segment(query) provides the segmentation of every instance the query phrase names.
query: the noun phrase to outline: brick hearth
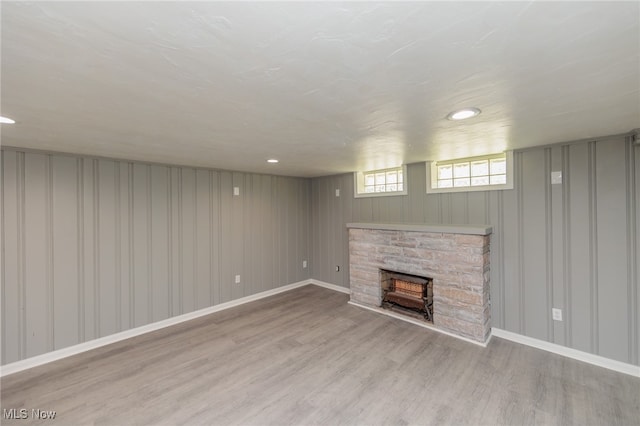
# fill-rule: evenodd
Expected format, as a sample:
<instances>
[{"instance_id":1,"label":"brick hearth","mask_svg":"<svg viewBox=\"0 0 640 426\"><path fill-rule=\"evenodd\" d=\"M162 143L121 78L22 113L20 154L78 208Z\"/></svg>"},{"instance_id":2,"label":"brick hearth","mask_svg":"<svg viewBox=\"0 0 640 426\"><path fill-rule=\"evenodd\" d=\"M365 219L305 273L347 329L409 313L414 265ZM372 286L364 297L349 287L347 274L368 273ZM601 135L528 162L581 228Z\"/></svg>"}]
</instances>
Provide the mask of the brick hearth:
<instances>
[{"instance_id":1,"label":"brick hearth","mask_svg":"<svg viewBox=\"0 0 640 426\"><path fill-rule=\"evenodd\" d=\"M352 223L347 225L349 229L350 284L351 302L370 307L380 307L381 301L380 269L389 270L433 278L433 327L482 343L488 338L490 331L490 302L489 287L490 267L489 254L491 226L450 226L375 224Z\"/></svg>"}]
</instances>

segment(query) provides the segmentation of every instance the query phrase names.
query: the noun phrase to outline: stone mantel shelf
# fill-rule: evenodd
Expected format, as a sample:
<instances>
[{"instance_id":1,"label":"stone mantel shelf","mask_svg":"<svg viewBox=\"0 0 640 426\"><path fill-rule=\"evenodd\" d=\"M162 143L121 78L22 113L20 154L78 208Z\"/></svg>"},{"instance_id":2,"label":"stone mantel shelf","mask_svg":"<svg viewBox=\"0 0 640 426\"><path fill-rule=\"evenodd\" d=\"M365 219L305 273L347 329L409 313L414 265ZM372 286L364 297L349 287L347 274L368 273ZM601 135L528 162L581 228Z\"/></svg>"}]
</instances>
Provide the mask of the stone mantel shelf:
<instances>
[{"instance_id":1,"label":"stone mantel shelf","mask_svg":"<svg viewBox=\"0 0 640 426\"><path fill-rule=\"evenodd\" d=\"M388 230L399 231L438 233L463 234L468 235L488 235L492 233L492 226L486 225L459 225L449 224L445 225L433 224L404 224L382 223L347 223L347 228L360 229Z\"/></svg>"}]
</instances>

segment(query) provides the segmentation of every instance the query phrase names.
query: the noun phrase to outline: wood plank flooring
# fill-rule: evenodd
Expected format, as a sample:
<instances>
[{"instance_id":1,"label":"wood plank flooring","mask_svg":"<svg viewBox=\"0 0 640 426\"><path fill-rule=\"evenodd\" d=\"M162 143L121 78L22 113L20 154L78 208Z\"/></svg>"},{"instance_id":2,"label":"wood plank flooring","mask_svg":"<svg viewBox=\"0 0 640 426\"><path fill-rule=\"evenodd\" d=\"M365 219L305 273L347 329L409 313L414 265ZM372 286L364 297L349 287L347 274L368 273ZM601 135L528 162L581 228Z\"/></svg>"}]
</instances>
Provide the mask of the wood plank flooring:
<instances>
[{"instance_id":1,"label":"wood plank flooring","mask_svg":"<svg viewBox=\"0 0 640 426\"><path fill-rule=\"evenodd\" d=\"M346 304L349 296L311 285L9 376L0 384L2 409L28 409L27 420L2 420L2 424L191 425L522 425L640 425L640 379L639 379L496 338L485 348ZM31 419L31 409L56 410L55 420Z\"/></svg>"}]
</instances>

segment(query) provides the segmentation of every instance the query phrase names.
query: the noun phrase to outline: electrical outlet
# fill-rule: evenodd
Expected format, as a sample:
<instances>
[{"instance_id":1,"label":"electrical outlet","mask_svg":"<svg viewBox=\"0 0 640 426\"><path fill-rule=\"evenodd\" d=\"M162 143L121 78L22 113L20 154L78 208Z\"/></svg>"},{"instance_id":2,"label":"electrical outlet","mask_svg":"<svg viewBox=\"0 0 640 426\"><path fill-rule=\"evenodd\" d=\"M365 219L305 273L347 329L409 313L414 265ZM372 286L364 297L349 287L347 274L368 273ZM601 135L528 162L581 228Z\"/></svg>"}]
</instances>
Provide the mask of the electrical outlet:
<instances>
[{"instance_id":1,"label":"electrical outlet","mask_svg":"<svg viewBox=\"0 0 640 426\"><path fill-rule=\"evenodd\" d=\"M304 260L302 263L303 268L307 268L307 260Z\"/></svg>"},{"instance_id":2,"label":"electrical outlet","mask_svg":"<svg viewBox=\"0 0 640 426\"><path fill-rule=\"evenodd\" d=\"M338 197L340 196L340 189L336 189L335 192L335 196Z\"/></svg>"},{"instance_id":3,"label":"electrical outlet","mask_svg":"<svg viewBox=\"0 0 640 426\"><path fill-rule=\"evenodd\" d=\"M338 265L335 266L335 271L338 272L340 271L340 266Z\"/></svg>"},{"instance_id":4,"label":"electrical outlet","mask_svg":"<svg viewBox=\"0 0 640 426\"><path fill-rule=\"evenodd\" d=\"M233 191L234 196L236 196L240 195L240 189L239 187L235 187L234 186Z\"/></svg>"},{"instance_id":5,"label":"electrical outlet","mask_svg":"<svg viewBox=\"0 0 640 426\"><path fill-rule=\"evenodd\" d=\"M235 283L238 284L241 282L241 276L239 275L235 275Z\"/></svg>"},{"instance_id":6,"label":"electrical outlet","mask_svg":"<svg viewBox=\"0 0 640 426\"><path fill-rule=\"evenodd\" d=\"M558 321L562 321L562 310L558 308L552 308L552 316L553 320Z\"/></svg>"}]
</instances>

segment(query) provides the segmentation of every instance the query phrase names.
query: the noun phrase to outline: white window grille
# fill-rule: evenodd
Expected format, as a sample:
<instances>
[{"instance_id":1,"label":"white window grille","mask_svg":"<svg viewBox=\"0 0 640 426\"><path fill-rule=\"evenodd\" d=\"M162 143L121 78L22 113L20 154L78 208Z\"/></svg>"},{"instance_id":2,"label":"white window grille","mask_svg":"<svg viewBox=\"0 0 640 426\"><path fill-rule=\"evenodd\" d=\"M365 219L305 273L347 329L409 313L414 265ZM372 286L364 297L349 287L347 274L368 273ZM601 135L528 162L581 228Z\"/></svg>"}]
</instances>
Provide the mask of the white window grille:
<instances>
[{"instance_id":1,"label":"white window grille","mask_svg":"<svg viewBox=\"0 0 640 426\"><path fill-rule=\"evenodd\" d=\"M368 197L379 196L402 195L406 195L407 191L405 178L406 176L406 166L360 172L354 173L355 187L355 197Z\"/></svg>"},{"instance_id":2,"label":"white window grille","mask_svg":"<svg viewBox=\"0 0 640 426\"><path fill-rule=\"evenodd\" d=\"M499 154L435 162L431 162L427 170L427 193L475 191L501 189L513 189L512 151Z\"/></svg>"}]
</instances>

